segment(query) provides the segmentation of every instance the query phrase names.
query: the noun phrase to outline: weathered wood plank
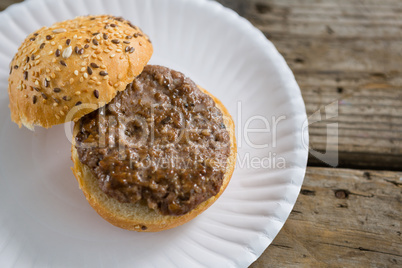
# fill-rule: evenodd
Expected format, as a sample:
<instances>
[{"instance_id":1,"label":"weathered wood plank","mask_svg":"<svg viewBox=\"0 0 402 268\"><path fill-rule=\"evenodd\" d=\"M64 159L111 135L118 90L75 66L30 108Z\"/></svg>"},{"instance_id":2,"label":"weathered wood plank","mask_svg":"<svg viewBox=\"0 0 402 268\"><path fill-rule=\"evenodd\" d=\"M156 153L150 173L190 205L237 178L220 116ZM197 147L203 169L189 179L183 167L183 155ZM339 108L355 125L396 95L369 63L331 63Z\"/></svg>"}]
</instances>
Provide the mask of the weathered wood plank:
<instances>
[{"instance_id":1,"label":"weathered wood plank","mask_svg":"<svg viewBox=\"0 0 402 268\"><path fill-rule=\"evenodd\" d=\"M5 9L6 8L10 5L16 3L24 1L22 0L1 0L0 3L0 11Z\"/></svg>"},{"instance_id":2,"label":"weathered wood plank","mask_svg":"<svg viewBox=\"0 0 402 268\"><path fill-rule=\"evenodd\" d=\"M319 111L324 112L325 106L334 102L338 104L336 116L310 124L310 146L312 150L324 152L329 144L329 149L334 150L339 154L339 167L347 167L402 170L402 73L400 69L402 40L402 2L396 0L378 1L358 0L348 1L312 0L308 1L298 0L254 0L238 1L218 1L232 8L248 19L270 39L284 57L292 70L301 88L309 117ZM334 135L327 131L327 126L332 123L338 123L338 145L331 144L334 140ZM310 155L309 165L324 165L321 161Z\"/></svg>"},{"instance_id":3,"label":"weathered wood plank","mask_svg":"<svg viewBox=\"0 0 402 268\"><path fill-rule=\"evenodd\" d=\"M401 234L402 226L402 172L397 172L320 168L309 167L306 176L299 198L287 222L273 243L251 267L297 267L301 265L308 267L402 267L402 238Z\"/></svg>"}]
</instances>

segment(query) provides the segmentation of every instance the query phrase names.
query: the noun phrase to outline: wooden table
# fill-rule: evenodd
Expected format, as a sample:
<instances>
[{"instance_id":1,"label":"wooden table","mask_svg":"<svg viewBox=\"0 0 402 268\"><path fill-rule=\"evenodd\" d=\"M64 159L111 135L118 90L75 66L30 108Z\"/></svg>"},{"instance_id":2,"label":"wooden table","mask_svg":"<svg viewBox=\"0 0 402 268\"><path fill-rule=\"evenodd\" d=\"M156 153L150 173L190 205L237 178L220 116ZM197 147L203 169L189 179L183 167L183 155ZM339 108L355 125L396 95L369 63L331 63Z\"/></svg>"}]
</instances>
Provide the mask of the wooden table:
<instances>
[{"instance_id":1,"label":"wooden table","mask_svg":"<svg viewBox=\"0 0 402 268\"><path fill-rule=\"evenodd\" d=\"M337 123L338 149L329 145L329 154L338 155L339 162L336 168L330 167L310 154L305 180L299 198L286 224L270 246L251 267L285 267L289 266L326 267L402 267L402 86L402 0L375 1L371 0L217 0L224 5L233 9L262 31L285 58L301 88L308 114L312 120L319 111L325 119L309 125L311 151L323 152L335 136L327 126ZM325 118L325 107L330 104L337 104L338 116Z\"/></svg>"},{"instance_id":2,"label":"wooden table","mask_svg":"<svg viewBox=\"0 0 402 268\"><path fill-rule=\"evenodd\" d=\"M398 0L340 0L217 0L252 22L258 28L272 41L292 69L301 88L308 114L313 121L318 111L325 119L310 125L311 152L324 152L329 139L328 155L337 157L331 161L339 160L336 168L331 167L311 155L304 183L298 200L286 224L271 245L251 267L283 267L287 266L326 267L402 267L402 69L402 2ZM326 116L328 104L337 104L337 117ZM4 8L19 0L1 0L0 11ZM338 134L334 134L329 125L338 127ZM338 136L337 149L332 141Z\"/></svg>"}]
</instances>

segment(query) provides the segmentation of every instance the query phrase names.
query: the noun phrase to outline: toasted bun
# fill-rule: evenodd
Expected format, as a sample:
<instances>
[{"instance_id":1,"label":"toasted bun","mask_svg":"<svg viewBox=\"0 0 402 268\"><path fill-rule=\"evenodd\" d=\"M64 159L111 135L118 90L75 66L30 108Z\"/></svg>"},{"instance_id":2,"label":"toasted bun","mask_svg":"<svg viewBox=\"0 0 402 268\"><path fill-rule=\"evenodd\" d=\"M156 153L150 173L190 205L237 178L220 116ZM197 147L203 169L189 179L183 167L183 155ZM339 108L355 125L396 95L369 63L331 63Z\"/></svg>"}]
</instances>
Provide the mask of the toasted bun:
<instances>
[{"instance_id":1,"label":"toasted bun","mask_svg":"<svg viewBox=\"0 0 402 268\"><path fill-rule=\"evenodd\" d=\"M152 45L148 38L141 30L122 18L103 15L78 17L74 19L56 23L49 27L44 27L28 36L18 50L11 63L8 89L10 102L11 119L21 127L21 123L31 130L36 125L48 128L54 125L77 119L111 101L118 91L122 91L136 76L140 74L152 55L153 49ZM91 104L73 114L67 115L73 107L82 104Z\"/></svg>"},{"instance_id":2,"label":"toasted bun","mask_svg":"<svg viewBox=\"0 0 402 268\"><path fill-rule=\"evenodd\" d=\"M156 211L151 209L145 204L139 202L135 203L122 203L108 196L99 188L97 180L88 167L80 162L75 144L75 139L73 139L72 150L72 159L74 163L73 171L81 189L90 205L96 210L99 215L112 224L123 229L146 232L155 232L169 229L186 223L200 214L214 203L224 191L229 182L235 167L237 149L235 137L235 127L232 119L227 110L220 101L205 90L199 87L202 91L210 96L215 102L217 106L222 112L225 124L230 136L230 155L228 159L227 168L221 188L218 194L208 199L186 214L181 216L166 216L162 215ZM74 129L74 137L78 134L79 126L77 123Z\"/></svg>"}]
</instances>

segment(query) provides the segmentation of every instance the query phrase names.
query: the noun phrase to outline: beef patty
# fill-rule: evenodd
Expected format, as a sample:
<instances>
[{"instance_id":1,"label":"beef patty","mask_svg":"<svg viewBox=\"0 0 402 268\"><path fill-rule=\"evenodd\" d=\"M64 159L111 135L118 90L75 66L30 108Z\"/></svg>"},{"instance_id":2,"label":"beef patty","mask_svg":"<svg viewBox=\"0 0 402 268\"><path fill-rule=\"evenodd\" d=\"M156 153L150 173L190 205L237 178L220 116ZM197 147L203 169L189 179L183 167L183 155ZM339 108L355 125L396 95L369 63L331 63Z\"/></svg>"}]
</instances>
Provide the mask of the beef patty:
<instances>
[{"instance_id":1,"label":"beef patty","mask_svg":"<svg viewBox=\"0 0 402 268\"><path fill-rule=\"evenodd\" d=\"M181 73L169 69L165 67L148 65L141 74L108 104L80 119L79 123L79 131L76 137L76 145L80 161L88 166L97 179L103 192L121 202L133 203L142 200L151 208L159 211L164 215L184 215L204 201L217 194L220 190L227 167L227 161L230 154L230 137L225 125L222 113L216 106L212 98L200 90L195 83Z\"/></svg>"}]
</instances>

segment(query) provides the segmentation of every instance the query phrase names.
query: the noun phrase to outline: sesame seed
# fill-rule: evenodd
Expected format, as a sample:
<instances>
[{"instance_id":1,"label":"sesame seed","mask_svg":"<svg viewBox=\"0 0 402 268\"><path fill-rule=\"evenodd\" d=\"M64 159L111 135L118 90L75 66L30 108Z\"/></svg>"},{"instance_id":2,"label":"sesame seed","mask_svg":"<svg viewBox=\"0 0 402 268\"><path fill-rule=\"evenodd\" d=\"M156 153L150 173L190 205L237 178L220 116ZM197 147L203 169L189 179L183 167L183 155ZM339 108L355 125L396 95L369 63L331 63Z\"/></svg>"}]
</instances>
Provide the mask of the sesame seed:
<instances>
[{"instance_id":1,"label":"sesame seed","mask_svg":"<svg viewBox=\"0 0 402 268\"><path fill-rule=\"evenodd\" d=\"M76 91L75 94L76 96L77 94L77 96L81 94L81 92L80 91Z\"/></svg>"},{"instance_id":2,"label":"sesame seed","mask_svg":"<svg viewBox=\"0 0 402 268\"><path fill-rule=\"evenodd\" d=\"M85 58L89 57L89 54L86 54L81 57Z\"/></svg>"},{"instance_id":3,"label":"sesame seed","mask_svg":"<svg viewBox=\"0 0 402 268\"><path fill-rule=\"evenodd\" d=\"M125 48L125 52L129 52L131 47L130 46L126 46Z\"/></svg>"},{"instance_id":4,"label":"sesame seed","mask_svg":"<svg viewBox=\"0 0 402 268\"><path fill-rule=\"evenodd\" d=\"M59 49L57 49L55 53L55 56L58 57L62 54L61 53Z\"/></svg>"},{"instance_id":5,"label":"sesame seed","mask_svg":"<svg viewBox=\"0 0 402 268\"><path fill-rule=\"evenodd\" d=\"M94 45L99 45L99 42L95 39L93 39L92 42Z\"/></svg>"},{"instance_id":6,"label":"sesame seed","mask_svg":"<svg viewBox=\"0 0 402 268\"><path fill-rule=\"evenodd\" d=\"M31 37L33 38L28 39L31 41L35 41L35 38Z\"/></svg>"},{"instance_id":7,"label":"sesame seed","mask_svg":"<svg viewBox=\"0 0 402 268\"><path fill-rule=\"evenodd\" d=\"M14 67L14 69L18 69L18 65L14 65L13 69Z\"/></svg>"},{"instance_id":8,"label":"sesame seed","mask_svg":"<svg viewBox=\"0 0 402 268\"><path fill-rule=\"evenodd\" d=\"M133 53L135 50L135 48L133 47L131 47L129 53Z\"/></svg>"},{"instance_id":9,"label":"sesame seed","mask_svg":"<svg viewBox=\"0 0 402 268\"><path fill-rule=\"evenodd\" d=\"M101 38L100 34L99 36L98 34L96 37L97 40L100 40Z\"/></svg>"},{"instance_id":10,"label":"sesame seed","mask_svg":"<svg viewBox=\"0 0 402 268\"><path fill-rule=\"evenodd\" d=\"M65 105L63 108L64 110L68 111L69 110L68 106ZM71 99L71 98L70 97L70 99Z\"/></svg>"},{"instance_id":11,"label":"sesame seed","mask_svg":"<svg viewBox=\"0 0 402 268\"><path fill-rule=\"evenodd\" d=\"M96 99L97 98L98 100L99 96L99 91L95 89L93 92L93 93Z\"/></svg>"},{"instance_id":12,"label":"sesame seed","mask_svg":"<svg viewBox=\"0 0 402 268\"><path fill-rule=\"evenodd\" d=\"M104 27L104 29L108 29L109 28L109 24L106 24Z\"/></svg>"},{"instance_id":13,"label":"sesame seed","mask_svg":"<svg viewBox=\"0 0 402 268\"><path fill-rule=\"evenodd\" d=\"M55 45L56 44L55 41L51 41L50 43L51 45Z\"/></svg>"},{"instance_id":14,"label":"sesame seed","mask_svg":"<svg viewBox=\"0 0 402 268\"><path fill-rule=\"evenodd\" d=\"M56 66L55 70L57 71L61 71L60 67L58 66ZM49 69L49 71L50 71L50 70Z\"/></svg>"},{"instance_id":15,"label":"sesame seed","mask_svg":"<svg viewBox=\"0 0 402 268\"><path fill-rule=\"evenodd\" d=\"M139 36L138 33L135 33L133 36L136 38Z\"/></svg>"},{"instance_id":16,"label":"sesame seed","mask_svg":"<svg viewBox=\"0 0 402 268\"><path fill-rule=\"evenodd\" d=\"M96 50L98 48L94 45L93 44L92 49Z\"/></svg>"},{"instance_id":17,"label":"sesame seed","mask_svg":"<svg viewBox=\"0 0 402 268\"><path fill-rule=\"evenodd\" d=\"M123 43L128 44L130 44L130 41L124 40Z\"/></svg>"},{"instance_id":18,"label":"sesame seed","mask_svg":"<svg viewBox=\"0 0 402 268\"><path fill-rule=\"evenodd\" d=\"M79 101L74 105L77 106L83 104L81 103L83 102Z\"/></svg>"},{"instance_id":19,"label":"sesame seed","mask_svg":"<svg viewBox=\"0 0 402 268\"><path fill-rule=\"evenodd\" d=\"M35 60L35 55L33 54L32 53L31 58L32 61Z\"/></svg>"},{"instance_id":20,"label":"sesame seed","mask_svg":"<svg viewBox=\"0 0 402 268\"><path fill-rule=\"evenodd\" d=\"M62 60L60 62L61 65L66 66L68 65Z\"/></svg>"},{"instance_id":21,"label":"sesame seed","mask_svg":"<svg viewBox=\"0 0 402 268\"><path fill-rule=\"evenodd\" d=\"M59 88L55 88L52 90L56 93L58 93L62 90Z\"/></svg>"},{"instance_id":22,"label":"sesame seed","mask_svg":"<svg viewBox=\"0 0 402 268\"><path fill-rule=\"evenodd\" d=\"M80 77L79 81L82 82L84 81L84 78L82 77Z\"/></svg>"},{"instance_id":23,"label":"sesame seed","mask_svg":"<svg viewBox=\"0 0 402 268\"><path fill-rule=\"evenodd\" d=\"M71 43L71 39L67 39L66 41L66 45L69 46Z\"/></svg>"},{"instance_id":24,"label":"sesame seed","mask_svg":"<svg viewBox=\"0 0 402 268\"><path fill-rule=\"evenodd\" d=\"M88 65L87 70L88 74L91 75L92 75L93 72L91 67L89 66ZM91 65L92 67L92 64Z\"/></svg>"},{"instance_id":25,"label":"sesame seed","mask_svg":"<svg viewBox=\"0 0 402 268\"><path fill-rule=\"evenodd\" d=\"M63 116L66 114L64 113L61 109L59 113Z\"/></svg>"},{"instance_id":26,"label":"sesame seed","mask_svg":"<svg viewBox=\"0 0 402 268\"><path fill-rule=\"evenodd\" d=\"M50 73L50 69L46 68L46 73Z\"/></svg>"},{"instance_id":27,"label":"sesame seed","mask_svg":"<svg viewBox=\"0 0 402 268\"><path fill-rule=\"evenodd\" d=\"M85 79L88 78L88 73L84 73L83 75Z\"/></svg>"},{"instance_id":28,"label":"sesame seed","mask_svg":"<svg viewBox=\"0 0 402 268\"><path fill-rule=\"evenodd\" d=\"M99 68L99 67L96 63L92 63L89 65L93 68Z\"/></svg>"},{"instance_id":29,"label":"sesame seed","mask_svg":"<svg viewBox=\"0 0 402 268\"><path fill-rule=\"evenodd\" d=\"M27 80L28 80L28 73L26 70L24 73L24 79Z\"/></svg>"},{"instance_id":30,"label":"sesame seed","mask_svg":"<svg viewBox=\"0 0 402 268\"><path fill-rule=\"evenodd\" d=\"M79 49L77 54L82 55L84 53L84 49L82 48L80 49Z\"/></svg>"},{"instance_id":31,"label":"sesame seed","mask_svg":"<svg viewBox=\"0 0 402 268\"><path fill-rule=\"evenodd\" d=\"M75 70L74 73L77 77L79 73L78 70Z\"/></svg>"},{"instance_id":32,"label":"sesame seed","mask_svg":"<svg viewBox=\"0 0 402 268\"><path fill-rule=\"evenodd\" d=\"M103 33L103 39L106 40L108 39L108 35L105 33Z\"/></svg>"},{"instance_id":33,"label":"sesame seed","mask_svg":"<svg viewBox=\"0 0 402 268\"><path fill-rule=\"evenodd\" d=\"M111 58L115 57L115 54L111 54L110 57Z\"/></svg>"},{"instance_id":34,"label":"sesame seed","mask_svg":"<svg viewBox=\"0 0 402 268\"><path fill-rule=\"evenodd\" d=\"M123 51L120 49L116 49L116 53L117 52L119 53Z\"/></svg>"},{"instance_id":35,"label":"sesame seed","mask_svg":"<svg viewBox=\"0 0 402 268\"><path fill-rule=\"evenodd\" d=\"M56 58L53 58L52 61L54 64L56 62Z\"/></svg>"},{"instance_id":36,"label":"sesame seed","mask_svg":"<svg viewBox=\"0 0 402 268\"><path fill-rule=\"evenodd\" d=\"M67 31L66 29L62 28L58 29L56 29L51 32L55 33L63 33Z\"/></svg>"},{"instance_id":37,"label":"sesame seed","mask_svg":"<svg viewBox=\"0 0 402 268\"><path fill-rule=\"evenodd\" d=\"M78 46L75 46L74 51L77 55L79 50Z\"/></svg>"},{"instance_id":38,"label":"sesame seed","mask_svg":"<svg viewBox=\"0 0 402 268\"><path fill-rule=\"evenodd\" d=\"M106 69L106 65L103 64L99 67L102 69Z\"/></svg>"},{"instance_id":39,"label":"sesame seed","mask_svg":"<svg viewBox=\"0 0 402 268\"><path fill-rule=\"evenodd\" d=\"M99 34L99 32L96 32L91 34L94 36L95 36Z\"/></svg>"},{"instance_id":40,"label":"sesame seed","mask_svg":"<svg viewBox=\"0 0 402 268\"><path fill-rule=\"evenodd\" d=\"M57 115L55 115L56 119L60 119L61 118Z\"/></svg>"},{"instance_id":41,"label":"sesame seed","mask_svg":"<svg viewBox=\"0 0 402 268\"><path fill-rule=\"evenodd\" d=\"M58 103L53 103L53 106L56 106L54 107L58 106Z\"/></svg>"},{"instance_id":42,"label":"sesame seed","mask_svg":"<svg viewBox=\"0 0 402 268\"><path fill-rule=\"evenodd\" d=\"M26 58L26 62L28 63L30 59L30 57L28 55Z\"/></svg>"},{"instance_id":43,"label":"sesame seed","mask_svg":"<svg viewBox=\"0 0 402 268\"><path fill-rule=\"evenodd\" d=\"M44 48L45 44L46 43L42 43L39 48L42 49Z\"/></svg>"},{"instance_id":44,"label":"sesame seed","mask_svg":"<svg viewBox=\"0 0 402 268\"><path fill-rule=\"evenodd\" d=\"M62 98L64 101L68 101L71 100L71 97L67 96L63 96Z\"/></svg>"},{"instance_id":45,"label":"sesame seed","mask_svg":"<svg viewBox=\"0 0 402 268\"><path fill-rule=\"evenodd\" d=\"M97 85L101 85L101 82L96 82Z\"/></svg>"},{"instance_id":46,"label":"sesame seed","mask_svg":"<svg viewBox=\"0 0 402 268\"><path fill-rule=\"evenodd\" d=\"M120 72L117 76L117 79L121 79L121 75L122 76Z\"/></svg>"},{"instance_id":47,"label":"sesame seed","mask_svg":"<svg viewBox=\"0 0 402 268\"><path fill-rule=\"evenodd\" d=\"M71 83L69 84L73 84L74 80L73 78L70 78L69 82Z\"/></svg>"},{"instance_id":48,"label":"sesame seed","mask_svg":"<svg viewBox=\"0 0 402 268\"><path fill-rule=\"evenodd\" d=\"M47 35L46 38L46 40L51 40L53 38L49 35Z\"/></svg>"},{"instance_id":49,"label":"sesame seed","mask_svg":"<svg viewBox=\"0 0 402 268\"><path fill-rule=\"evenodd\" d=\"M117 25L115 24L110 24L110 26L114 28L115 27L117 27Z\"/></svg>"},{"instance_id":50,"label":"sesame seed","mask_svg":"<svg viewBox=\"0 0 402 268\"><path fill-rule=\"evenodd\" d=\"M89 44L87 44L83 47L86 49L89 48Z\"/></svg>"},{"instance_id":51,"label":"sesame seed","mask_svg":"<svg viewBox=\"0 0 402 268\"><path fill-rule=\"evenodd\" d=\"M53 77L53 80L56 76L55 73L51 73L50 75L52 79Z\"/></svg>"},{"instance_id":52,"label":"sesame seed","mask_svg":"<svg viewBox=\"0 0 402 268\"><path fill-rule=\"evenodd\" d=\"M53 98L53 99L56 103L60 103L60 100L56 98Z\"/></svg>"},{"instance_id":53,"label":"sesame seed","mask_svg":"<svg viewBox=\"0 0 402 268\"><path fill-rule=\"evenodd\" d=\"M83 66L80 70L81 72L85 72L86 68L84 67Z\"/></svg>"},{"instance_id":54,"label":"sesame seed","mask_svg":"<svg viewBox=\"0 0 402 268\"><path fill-rule=\"evenodd\" d=\"M42 92L41 94L43 98L43 99L47 99L48 98L46 94Z\"/></svg>"},{"instance_id":55,"label":"sesame seed","mask_svg":"<svg viewBox=\"0 0 402 268\"><path fill-rule=\"evenodd\" d=\"M132 39L134 37L130 35L128 35L124 38L128 39Z\"/></svg>"},{"instance_id":56,"label":"sesame seed","mask_svg":"<svg viewBox=\"0 0 402 268\"><path fill-rule=\"evenodd\" d=\"M61 51L62 47L61 44L60 46L59 44L58 49L60 49Z\"/></svg>"},{"instance_id":57,"label":"sesame seed","mask_svg":"<svg viewBox=\"0 0 402 268\"><path fill-rule=\"evenodd\" d=\"M121 41L117 39L114 39L110 41L115 44L119 44L120 42Z\"/></svg>"},{"instance_id":58,"label":"sesame seed","mask_svg":"<svg viewBox=\"0 0 402 268\"><path fill-rule=\"evenodd\" d=\"M33 87L34 90L38 92L40 91L37 87Z\"/></svg>"},{"instance_id":59,"label":"sesame seed","mask_svg":"<svg viewBox=\"0 0 402 268\"><path fill-rule=\"evenodd\" d=\"M119 83L115 83L114 86L116 89L118 87Z\"/></svg>"},{"instance_id":60,"label":"sesame seed","mask_svg":"<svg viewBox=\"0 0 402 268\"><path fill-rule=\"evenodd\" d=\"M109 53L111 51L109 49L105 49L103 50L105 53Z\"/></svg>"},{"instance_id":61,"label":"sesame seed","mask_svg":"<svg viewBox=\"0 0 402 268\"><path fill-rule=\"evenodd\" d=\"M45 88L46 87L49 87L49 83L45 78L44 83Z\"/></svg>"},{"instance_id":62,"label":"sesame seed","mask_svg":"<svg viewBox=\"0 0 402 268\"><path fill-rule=\"evenodd\" d=\"M73 47L69 46L63 51L62 57L66 59L70 57L72 53L72 48Z\"/></svg>"},{"instance_id":63,"label":"sesame seed","mask_svg":"<svg viewBox=\"0 0 402 268\"><path fill-rule=\"evenodd\" d=\"M39 60L38 59L35 63L35 65L37 65L42 61Z\"/></svg>"},{"instance_id":64,"label":"sesame seed","mask_svg":"<svg viewBox=\"0 0 402 268\"><path fill-rule=\"evenodd\" d=\"M37 86L39 86L39 81L37 79L34 84Z\"/></svg>"},{"instance_id":65,"label":"sesame seed","mask_svg":"<svg viewBox=\"0 0 402 268\"><path fill-rule=\"evenodd\" d=\"M77 37L77 35L74 35L73 38L76 39Z\"/></svg>"},{"instance_id":66,"label":"sesame seed","mask_svg":"<svg viewBox=\"0 0 402 268\"><path fill-rule=\"evenodd\" d=\"M36 104L37 100L37 96L35 94L33 97L33 104Z\"/></svg>"}]
</instances>

